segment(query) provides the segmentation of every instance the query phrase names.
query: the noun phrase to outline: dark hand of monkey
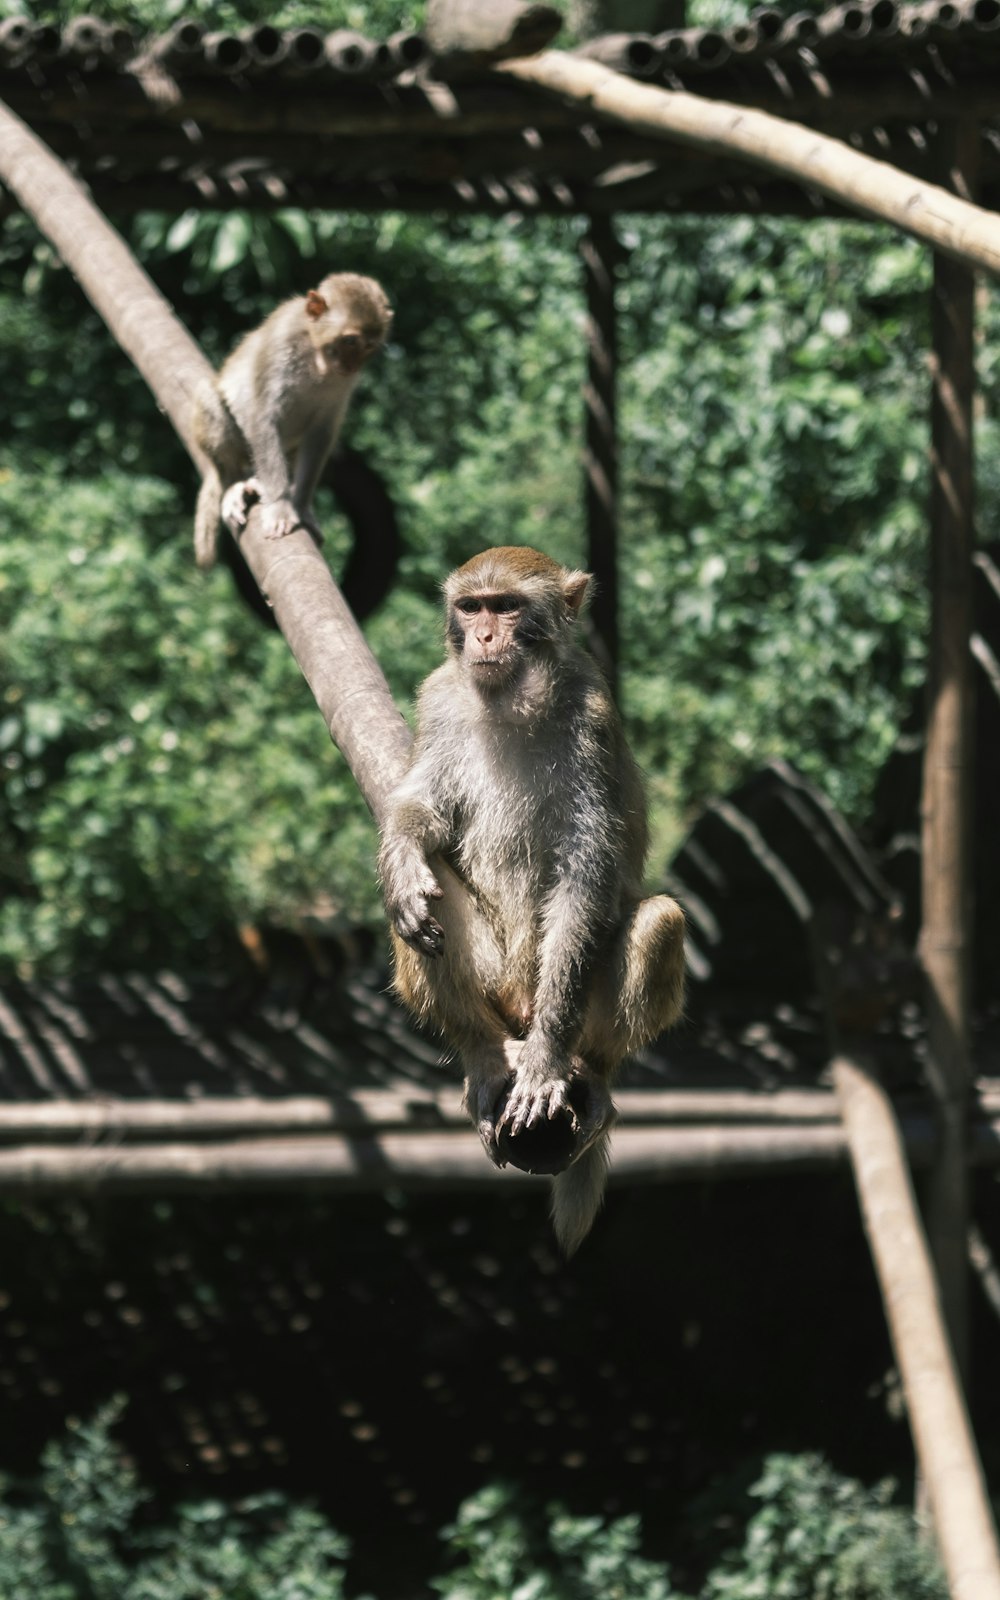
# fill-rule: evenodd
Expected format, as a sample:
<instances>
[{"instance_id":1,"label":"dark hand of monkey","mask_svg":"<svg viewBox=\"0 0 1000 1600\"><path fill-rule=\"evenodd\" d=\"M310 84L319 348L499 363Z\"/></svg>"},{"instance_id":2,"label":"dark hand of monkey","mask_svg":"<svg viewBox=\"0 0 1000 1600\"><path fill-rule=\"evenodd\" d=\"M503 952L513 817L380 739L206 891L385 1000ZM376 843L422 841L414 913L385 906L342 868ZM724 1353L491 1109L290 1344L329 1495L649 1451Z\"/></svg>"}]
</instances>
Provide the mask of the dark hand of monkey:
<instances>
[{"instance_id":1,"label":"dark hand of monkey","mask_svg":"<svg viewBox=\"0 0 1000 1600\"><path fill-rule=\"evenodd\" d=\"M388 908L392 923L399 936L414 949L424 955L435 958L443 954L445 936L442 927L430 914L429 900L442 898L443 892L435 877L428 870L413 881L402 894L392 900Z\"/></svg>"}]
</instances>

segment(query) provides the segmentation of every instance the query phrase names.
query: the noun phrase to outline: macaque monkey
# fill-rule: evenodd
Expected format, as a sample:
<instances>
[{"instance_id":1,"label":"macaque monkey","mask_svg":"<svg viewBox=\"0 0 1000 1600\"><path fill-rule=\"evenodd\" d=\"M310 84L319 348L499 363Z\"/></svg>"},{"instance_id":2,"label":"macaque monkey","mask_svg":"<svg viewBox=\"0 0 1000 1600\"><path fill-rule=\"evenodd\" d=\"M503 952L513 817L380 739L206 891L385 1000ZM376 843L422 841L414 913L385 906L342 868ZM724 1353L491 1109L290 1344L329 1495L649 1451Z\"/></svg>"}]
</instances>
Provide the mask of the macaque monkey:
<instances>
[{"instance_id":1,"label":"macaque monkey","mask_svg":"<svg viewBox=\"0 0 1000 1600\"><path fill-rule=\"evenodd\" d=\"M576 638L591 579L527 548L488 549L452 573L445 583L448 659L421 686L412 765L391 799L383 831L379 870L392 929L396 990L419 1017L435 1023L457 1050L466 1075L465 1104L491 1159L500 1166L518 1134L570 1109L575 1084L586 1080L589 1102L572 1165L554 1178L552 1210L557 1237L568 1255L584 1238L602 1201L613 1110L608 1087L621 1061L677 1019L683 1004L683 912L670 897L640 898L648 831L642 782L605 681Z\"/></svg>"},{"instance_id":2,"label":"macaque monkey","mask_svg":"<svg viewBox=\"0 0 1000 1600\"><path fill-rule=\"evenodd\" d=\"M312 516L312 496L343 422L349 399L365 364L384 343L393 317L387 298L377 281L353 273L327 275L317 287L280 305L233 350L216 378L196 396L194 424L197 441L207 458L195 515L195 552L198 565L206 570L214 564L220 516L236 529L244 526L250 503L261 500L267 537L280 538L301 526L319 538Z\"/></svg>"}]
</instances>

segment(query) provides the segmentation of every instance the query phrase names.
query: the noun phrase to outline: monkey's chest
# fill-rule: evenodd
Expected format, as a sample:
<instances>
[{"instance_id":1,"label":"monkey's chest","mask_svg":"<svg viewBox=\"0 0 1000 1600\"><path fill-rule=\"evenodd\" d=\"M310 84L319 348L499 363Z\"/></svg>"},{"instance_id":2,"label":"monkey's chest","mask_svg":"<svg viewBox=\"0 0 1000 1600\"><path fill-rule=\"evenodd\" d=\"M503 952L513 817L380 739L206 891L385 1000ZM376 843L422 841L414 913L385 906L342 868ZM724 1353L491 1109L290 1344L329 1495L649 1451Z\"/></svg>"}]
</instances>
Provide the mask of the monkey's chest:
<instances>
[{"instance_id":1,"label":"monkey's chest","mask_svg":"<svg viewBox=\"0 0 1000 1600\"><path fill-rule=\"evenodd\" d=\"M557 863L565 854L566 823L561 808L551 796L519 792L511 787L493 803L470 807L460 820L458 855L460 870L495 923L506 931L508 941L514 933L521 940L534 926L547 893L555 879Z\"/></svg>"}]
</instances>

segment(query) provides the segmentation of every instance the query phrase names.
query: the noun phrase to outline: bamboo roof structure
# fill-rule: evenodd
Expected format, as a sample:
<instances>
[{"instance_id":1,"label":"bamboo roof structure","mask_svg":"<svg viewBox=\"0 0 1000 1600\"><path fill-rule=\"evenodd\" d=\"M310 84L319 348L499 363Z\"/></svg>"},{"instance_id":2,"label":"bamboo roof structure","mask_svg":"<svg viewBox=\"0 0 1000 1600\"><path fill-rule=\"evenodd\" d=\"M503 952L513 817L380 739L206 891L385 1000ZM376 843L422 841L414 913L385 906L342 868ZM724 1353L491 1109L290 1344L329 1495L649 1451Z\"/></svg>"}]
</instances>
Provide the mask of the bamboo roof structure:
<instances>
[{"instance_id":1,"label":"bamboo roof structure","mask_svg":"<svg viewBox=\"0 0 1000 1600\"><path fill-rule=\"evenodd\" d=\"M208 33L188 18L163 35L143 36L82 16L63 28L15 17L0 24L0 96L70 165L105 211L304 207L369 210L607 214L618 211L843 216L844 207L815 189L737 159L639 134L529 84L482 69L442 77L425 36L407 33L380 40L307 28L283 32L267 24L238 34ZM901 6L893 0L858 0L821 15L786 18L766 6L735 27L610 36L590 42L581 53L639 81L775 115L825 133L924 181L947 182L949 162L940 127L950 119L976 120L982 206L1000 208L1000 0L941 0Z\"/></svg>"}]
</instances>

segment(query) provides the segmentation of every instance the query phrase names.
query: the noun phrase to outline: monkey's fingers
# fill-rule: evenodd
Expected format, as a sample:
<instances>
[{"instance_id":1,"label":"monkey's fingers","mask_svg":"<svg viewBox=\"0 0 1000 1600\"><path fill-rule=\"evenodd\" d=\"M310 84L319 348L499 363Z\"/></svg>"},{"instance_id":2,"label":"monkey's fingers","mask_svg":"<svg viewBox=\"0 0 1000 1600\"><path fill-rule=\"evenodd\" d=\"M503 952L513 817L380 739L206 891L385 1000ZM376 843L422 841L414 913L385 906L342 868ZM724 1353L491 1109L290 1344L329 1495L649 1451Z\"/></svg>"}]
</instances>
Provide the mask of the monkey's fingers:
<instances>
[{"instance_id":1,"label":"monkey's fingers","mask_svg":"<svg viewBox=\"0 0 1000 1600\"><path fill-rule=\"evenodd\" d=\"M551 1120L563 1112L573 1113L567 1097L567 1085L563 1079L552 1079L537 1085L515 1083L498 1127L507 1127L511 1138L535 1126L543 1119Z\"/></svg>"}]
</instances>

